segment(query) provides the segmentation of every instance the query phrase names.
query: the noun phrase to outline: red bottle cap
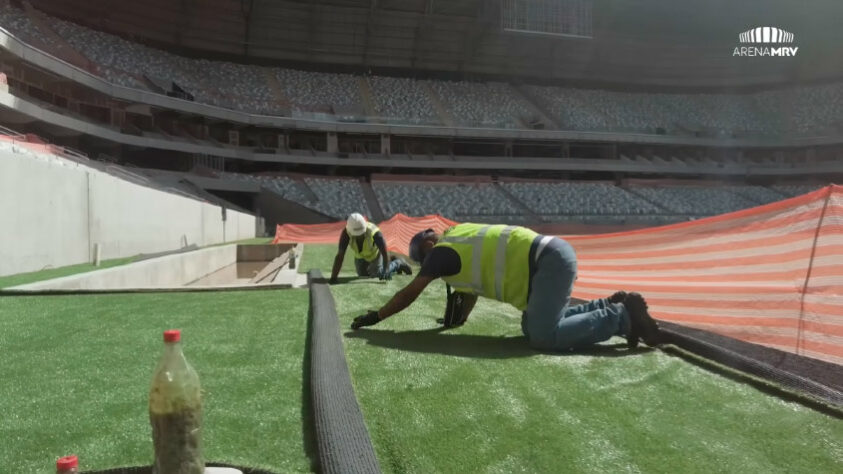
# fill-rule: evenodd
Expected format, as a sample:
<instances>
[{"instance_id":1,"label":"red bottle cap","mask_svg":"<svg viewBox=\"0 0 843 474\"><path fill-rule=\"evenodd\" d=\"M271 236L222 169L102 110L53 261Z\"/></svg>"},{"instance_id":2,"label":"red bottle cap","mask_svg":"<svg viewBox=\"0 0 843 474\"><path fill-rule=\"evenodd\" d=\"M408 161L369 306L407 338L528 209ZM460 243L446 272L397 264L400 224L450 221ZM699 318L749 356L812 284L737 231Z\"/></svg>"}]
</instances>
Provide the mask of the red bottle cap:
<instances>
[{"instance_id":1,"label":"red bottle cap","mask_svg":"<svg viewBox=\"0 0 843 474\"><path fill-rule=\"evenodd\" d=\"M180 339L180 330L176 329L171 329L173 330L168 330L164 331L164 341L167 342L178 342Z\"/></svg>"},{"instance_id":2,"label":"red bottle cap","mask_svg":"<svg viewBox=\"0 0 843 474\"><path fill-rule=\"evenodd\" d=\"M56 463L57 470L69 470L78 467L78 457L75 455L70 455L58 459Z\"/></svg>"}]
</instances>

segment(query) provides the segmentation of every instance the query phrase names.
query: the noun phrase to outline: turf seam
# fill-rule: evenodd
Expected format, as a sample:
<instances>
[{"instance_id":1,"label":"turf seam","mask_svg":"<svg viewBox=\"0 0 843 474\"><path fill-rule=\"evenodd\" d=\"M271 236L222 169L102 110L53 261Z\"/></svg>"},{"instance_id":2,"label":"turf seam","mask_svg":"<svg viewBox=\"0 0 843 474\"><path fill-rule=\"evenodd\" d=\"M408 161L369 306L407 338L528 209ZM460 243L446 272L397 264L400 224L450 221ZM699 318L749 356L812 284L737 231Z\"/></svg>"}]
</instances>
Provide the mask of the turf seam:
<instances>
[{"instance_id":1,"label":"turf seam","mask_svg":"<svg viewBox=\"0 0 843 474\"><path fill-rule=\"evenodd\" d=\"M286 289L291 289L292 285L287 283L279 284L250 285L222 286L170 287L126 288L96 289L61 289L27 290L0 289L0 297L41 296L89 295L102 294L130 294L153 293L190 293L213 292L236 291L256 291Z\"/></svg>"},{"instance_id":2,"label":"turf seam","mask_svg":"<svg viewBox=\"0 0 843 474\"><path fill-rule=\"evenodd\" d=\"M674 344L666 344L660 348L665 353L682 358L687 362L741 383L746 383L769 395L788 401L795 402L824 414L843 420L843 409L830 403L825 400L802 391L798 391L769 379L741 370L736 369L732 367L690 351Z\"/></svg>"},{"instance_id":3,"label":"turf seam","mask_svg":"<svg viewBox=\"0 0 843 474\"><path fill-rule=\"evenodd\" d=\"M381 473L363 416L353 388L340 332L340 328L334 298L319 269L308 272L308 284L310 288L310 313L312 327L310 380L313 414L320 471L327 474L340 473Z\"/></svg>"},{"instance_id":4,"label":"turf seam","mask_svg":"<svg viewBox=\"0 0 843 474\"><path fill-rule=\"evenodd\" d=\"M80 471L84 474L152 474L152 466L126 466L122 467L96 470L88 470ZM206 462L206 467L229 467L239 469L245 474L274 474L273 472L262 469L246 467L227 463L215 462Z\"/></svg>"},{"instance_id":5,"label":"turf seam","mask_svg":"<svg viewBox=\"0 0 843 474\"><path fill-rule=\"evenodd\" d=\"M703 331L696 330L679 325L661 322L663 342L672 344L684 350L743 373L769 381L772 387L779 387L783 393L794 391L806 397L830 404L839 410L843 407L843 393L835 388L764 362L758 359L744 355L739 352L744 343L719 335L708 335ZM776 351L764 347L765 356L769 358ZM727 343L738 350L732 350L726 347ZM712 339L711 343L703 338Z\"/></svg>"}]
</instances>

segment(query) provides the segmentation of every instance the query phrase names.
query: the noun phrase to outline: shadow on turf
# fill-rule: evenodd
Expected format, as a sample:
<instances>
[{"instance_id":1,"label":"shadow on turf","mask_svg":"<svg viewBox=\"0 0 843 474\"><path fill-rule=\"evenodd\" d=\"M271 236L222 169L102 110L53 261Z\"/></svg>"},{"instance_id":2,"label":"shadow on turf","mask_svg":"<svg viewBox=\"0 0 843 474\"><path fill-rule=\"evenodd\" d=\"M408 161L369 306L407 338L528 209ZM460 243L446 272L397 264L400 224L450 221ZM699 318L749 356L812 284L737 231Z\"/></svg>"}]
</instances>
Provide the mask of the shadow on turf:
<instances>
[{"instance_id":1,"label":"shadow on turf","mask_svg":"<svg viewBox=\"0 0 843 474\"><path fill-rule=\"evenodd\" d=\"M541 353L560 356L573 355L588 355L600 357L621 357L648 352L653 349L642 347L629 351L624 343L614 344L596 345L588 349L571 352L550 352L538 351L530 347L525 336L492 336L451 333L440 327L431 329L399 332L382 330L364 329L346 332L345 337L364 339L371 345L393 349L424 353L435 353L470 358L483 358L494 359L528 357Z\"/></svg>"},{"instance_id":2,"label":"shadow on turf","mask_svg":"<svg viewBox=\"0 0 843 474\"><path fill-rule=\"evenodd\" d=\"M311 472L319 472L319 468L318 450L315 429L315 415L313 410L313 406L311 388L311 352L313 324L312 306L309 305L308 312L308 319L305 340L302 369L301 417L302 421L302 433L304 449L309 461Z\"/></svg>"},{"instance_id":3,"label":"shadow on turf","mask_svg":"<svg viewBox=\"0 0 843 474\"><path fill-rule=\"evenodd\" d=\"M338 282L334 284L379 284L383 282L376 277L345 276L337 277ZM329 278L320 278L318 279L313 279L313 283L322 284L329 284Z\"/></svg>"}]
</instances>

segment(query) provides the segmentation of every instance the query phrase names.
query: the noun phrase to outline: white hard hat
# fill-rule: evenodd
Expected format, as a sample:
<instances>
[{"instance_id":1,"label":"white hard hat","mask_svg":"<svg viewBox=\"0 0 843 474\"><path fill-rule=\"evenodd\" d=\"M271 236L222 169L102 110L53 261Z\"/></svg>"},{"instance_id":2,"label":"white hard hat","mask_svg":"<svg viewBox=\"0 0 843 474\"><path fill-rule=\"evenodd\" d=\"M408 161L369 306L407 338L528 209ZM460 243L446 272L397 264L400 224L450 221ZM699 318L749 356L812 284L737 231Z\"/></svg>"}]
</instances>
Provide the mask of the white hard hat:
<instances>
[{"instance_id":1,"label":"white hard hat","mask_svg":"<svg viewBox=\"0 0 843 474\"><path fill-rule=\"evenodd\" d=\"M353 213L347 218L346 229L350 236L359 236L365 233L367 225L365 218L361 214L357 213Z\"/></svg>"}]
</instances>

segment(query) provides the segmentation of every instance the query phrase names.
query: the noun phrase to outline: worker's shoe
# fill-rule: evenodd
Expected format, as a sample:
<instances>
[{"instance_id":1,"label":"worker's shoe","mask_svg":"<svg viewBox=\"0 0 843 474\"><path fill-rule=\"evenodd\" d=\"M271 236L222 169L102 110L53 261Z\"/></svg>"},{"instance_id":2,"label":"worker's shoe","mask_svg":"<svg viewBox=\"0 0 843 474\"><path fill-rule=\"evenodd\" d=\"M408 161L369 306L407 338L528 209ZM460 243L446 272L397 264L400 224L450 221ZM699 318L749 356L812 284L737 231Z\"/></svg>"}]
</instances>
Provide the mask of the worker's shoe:
<instances>
[{"instance_id":1,"label":"worker's shoe","mask_svg":"<svg viewBox=\"0 0 843 474\"><path fill-rule=\"evenodd\" d=\"M408 275L412 275L412 270L409 264L408 264L402 259L398 258L399 264L398 268L396 270L398 274Z\"/></svg>"},{"instance_id":2,"label":"worker's shoe","mask_svg":"<svg viewBox=\"0 0 843 474\"><path fill-rule=\"evenodd\" d=\"M623 303L627 296L627 292L621 290L616 292L609 297L608 300L611 303Z\"/></svg>"},{"instance_id":3,"label":"worker's shoe","mask_svg":"<svg viewBox=\"0 0 843 474\"><path fill-rule=\"evenodd\" d=\"M627 344L630 349L636 348L640 339L649 346L657 345L660 341L658 323L651 316L648 311L648 305L641 294L633 292L627 295L623 302L628 314L630 322L630 331L627 337Z\"/></svg>"}]
</instances>

